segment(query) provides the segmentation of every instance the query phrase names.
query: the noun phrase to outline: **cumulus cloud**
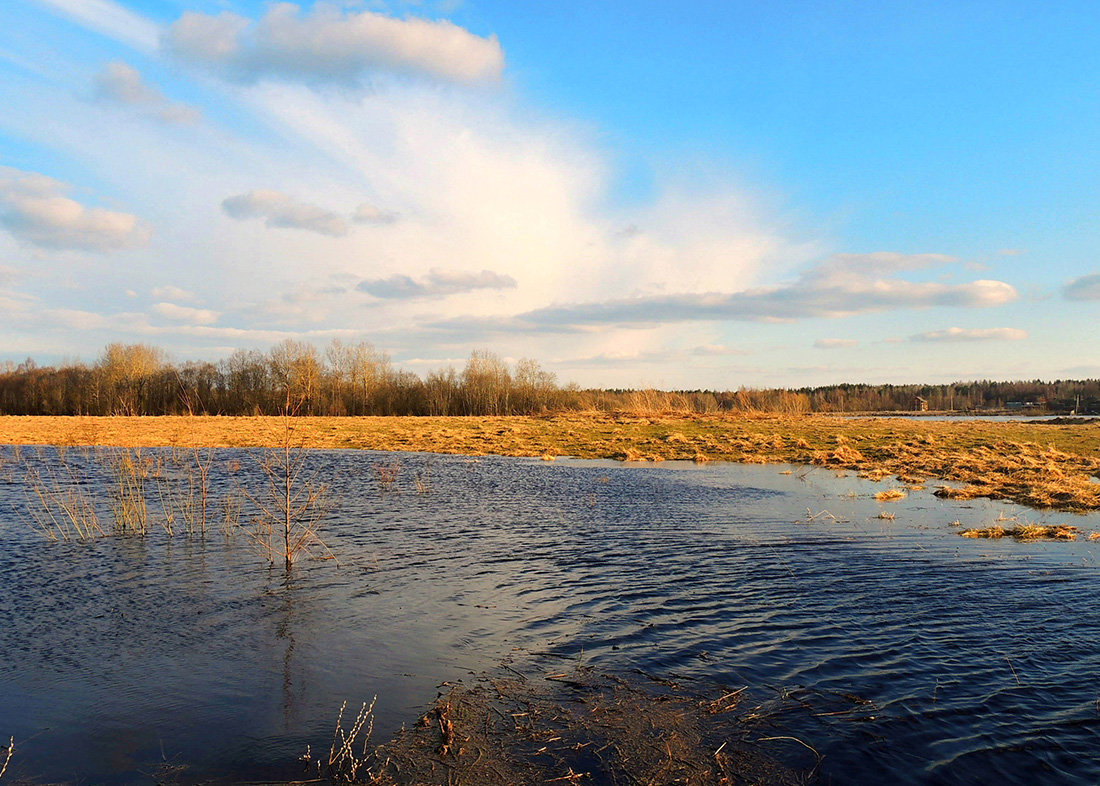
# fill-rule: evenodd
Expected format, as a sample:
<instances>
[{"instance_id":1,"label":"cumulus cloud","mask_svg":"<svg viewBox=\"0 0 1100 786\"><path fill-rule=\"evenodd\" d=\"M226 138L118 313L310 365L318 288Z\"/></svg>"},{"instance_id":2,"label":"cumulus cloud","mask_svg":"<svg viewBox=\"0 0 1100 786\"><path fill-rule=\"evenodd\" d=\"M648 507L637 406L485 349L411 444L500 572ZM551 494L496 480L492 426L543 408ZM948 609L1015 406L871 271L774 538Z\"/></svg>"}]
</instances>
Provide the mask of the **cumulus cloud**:
<instances>
[{"instance_id":1,"label":"cumulus cloud","mask_svg":"<svg viewBox=\"0 0 1100 786\"><path fill-rule=\"evenodd\" d=\"M353 219L356 223L367 224L392 224L398 219L398 215L394 212L386 211L374 205L368 203L364 203L357 206Z\"/></svg>"},{"instance_id":2,"label":"cumulus cloud","mask_svg":"<svg viewBox=\"0 0 1100 786\"><path fill-rule=\"evenodd\" d=\"M954 262L947 256L880 253L834 255L804 272L796 281L782 286L750 289L733 293L691 293L635 297L548 307L529 311L512 319L511 328L522 330L531 326L644 325L690 321L787 321L806 318L835 318L885 310L938 307L990 307L1010 302L1018 296L1014 287L1001 281L981 280L955 285L936 282L914 282L895 276L898 272Z\"/></svg>"},{"instance_id":3,"label":"cumulus cloud","mask_svg":"<svg viewBox=\"0 0 1100 786\"><path fill-rule=\"evenodd\" d=\"M1029 336L1023 329L1011 328L968 329L955 327L917 334L910 337L910 341L919 342L961 342L984 341L1023 340Z\"/></svg>"},{"instance_id":4,"label":"cumulus cloud","mask_svg":"<svg viewBox=\"0 0 1100 786\"><path fill-rule=\"evenodd\" d=\"M99 101L128 107L138 110L159 121L171 124L193 124L201 118L201 112L195 108L184 104L170 101L156 88L145 81L138 70L123 62L110 62L94 79L95 96Z\"/></svg>"},{"instance_id":5,"label":"cumulus cloud","mask_svg":"<svg viewBox=\"0 0 1100 786\"><path fill-rule=\"evenodd\" d=\"M177 305L169 302L161 302L153 305L153 311L160 316L173 321L196 325L209 325L215 323L221 315L217 312L210 310Z\"/></svg>"},{"instance_id":6,"label":"cumulus cloud","mask_svg":"<svg viewBox=\"0 0 1100 786\"><path fill-rule=\"evenodd\" d=\"M227 198L222 203L223 211L231 217L240 220L262 218L268 227L301 229L331 236L342 236L348 234L347 222L338 214L312 204L300 202L281 192L270 190L255 190Z\"/></svg>"},{"instance_id":7,"label":"cumulus cloud","mask_svg":"<svg viewBox=\"0 0 1100 786\"><path fill-rule=\"evenodd\" d=\"M495 36L481 37L449 21L414 18L399 19L370 11L343 12L331 6L317 5L305 15L295 3L274 3L257 23L229 11L213 16L196 12L185 12L165 33L162 45L178 57L239 80L252 81L266 76L322 82L351 83L372 70L418 74L456 82L492 81L500 78L504 64L503 50Z\"/></svg>"},{"instance_id":8,"label":"cumulus cloud","mask_svg":"<svg viewBox=\"0 0 1100 786\"><path fill-rule=\"evenodd\" d=\"M356 288L378 298L399 300L440 297L479 290L493 290L512 289L517 286L516 280L510 276L483 270L478 273L442 270L433 268L428 274L417 280L405 275L395 275L387 278L361 281Z\"/></svg>"},{"instance_id":9,"label":"cumulus cloud","mask_svg":"<svg viewBox=\"0 0 1100 786\"><path fill-rule=\"evenodd\" d=\"M859 342L851 339L825 338L815 340L813 347L820 349L834 349L849 348L857 346Z\"/></svg>"},{"instance_id":10,"label":"cumulus cloud","mask_svg":"<svg viewBox=\"0 0 1100 786\"><path fill-rule=\"evenodd\" d=\"M143 245L148 239L150 232L134 215L98 208L90 208L64 195L71 187L61 182L40 174L0 166L0 226L22 241L44 248L102 251Z\"/></svg>"},{"instance_id":11,"label":"cumulus cloud","mask_svg":"<svg viewBox=\"0 0 1100 786\"><path fill-rule=\"evenodd\" d=\"M1100 300L1100 272L1079 277L1069 282L1063 289L1063 294L1066 299L1078 301Z\"/></svg>"}]
</instances>

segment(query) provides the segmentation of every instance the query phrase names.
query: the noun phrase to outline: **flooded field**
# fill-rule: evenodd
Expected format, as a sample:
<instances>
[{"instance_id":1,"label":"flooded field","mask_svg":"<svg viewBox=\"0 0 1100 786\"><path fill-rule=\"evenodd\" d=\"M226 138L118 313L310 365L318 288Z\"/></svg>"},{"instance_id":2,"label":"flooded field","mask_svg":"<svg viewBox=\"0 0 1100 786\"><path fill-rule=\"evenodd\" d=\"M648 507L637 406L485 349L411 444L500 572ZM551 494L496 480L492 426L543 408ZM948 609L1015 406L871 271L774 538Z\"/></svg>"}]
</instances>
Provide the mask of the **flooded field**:
<instances>
[{"instance_id":1,"label":"flooded field","mask_svg":"<svg viewBox=\"0 0 1100 786\"><path fill-rule=\"evenodd\" d=\"M833 783L1094 783L1100 781L1100 607L1095 602L1100 541L1024 542L959 538L959 527L983 527L1003 516L1100 529L1100 515L1042 514L991 501L944 501L923 490L889 503L872 498L885 486L823 468L667 462L655 465L319 450L308 458L334 504L320 531L337 560L300 561L290 572L267 563L240 530L224 534L213 512L206 538L162 531L97 538L91 542L49 542L28 523L37 498L27 487L27 467L60 467L57 450L24 448L20 460L8 448L0 476L0 738L16 737L18 750L4 781L147 784L169 765L179 783L256 781L302 777L301 753L328 746L338 708L377 696L375 740L382 742L436 699L438 685L490 669L507 658L526 663L584 663L602 670L744 687L760 701L778 697L797 706L781 732L807 742L821 754L821 779ZM255 450L220 449L214 456L212 496L263 484ZM94 452L69 449L64 465L106 499L109 477ZM761 742L782 758L783 742Z\"/></svg>"}]
</instances>

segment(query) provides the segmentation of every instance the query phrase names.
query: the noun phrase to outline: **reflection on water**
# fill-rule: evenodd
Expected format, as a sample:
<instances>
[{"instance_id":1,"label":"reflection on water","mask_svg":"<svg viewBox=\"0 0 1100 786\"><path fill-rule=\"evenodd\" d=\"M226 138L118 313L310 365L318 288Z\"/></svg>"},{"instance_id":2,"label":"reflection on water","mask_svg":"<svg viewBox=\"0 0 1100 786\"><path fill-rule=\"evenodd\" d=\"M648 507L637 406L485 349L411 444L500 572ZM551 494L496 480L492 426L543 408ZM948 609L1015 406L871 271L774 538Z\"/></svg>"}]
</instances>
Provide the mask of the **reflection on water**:
<instances>
[{"instance_id":1,"label":"reflection on water","mask_svg":"<svg viewBox=\"0 0 1100 786\"><path fill-rule=\"evenodd\" d=\"M888 506L869 498L883 486L821 470L782 476L777 466L625 466L614 463L404 455L392 492L380 491L373 464L392 463L393 454L327 451L315 455L339 505L325 523L325 539L341 561L300 563L290 574L262 563L243 538L108 537L89 544L44 542L17 514L26 501L17 472L0 484L0 736L21 739L14 775L91 783L152 783L157 765L185 763L184 781L286 779L302 775L297 759L307 746L324 747L340 704L378 697L377 739L385 738L435 697L437 684L491 667L514 651L579 657L606 670L636 669L751 687L762 698L781 690L799 695L849 694L866 702L860 714L816 712L812 700L790 730L824 753L823 773L832 783L1098 782L1100 766L1093 756L1100 725L1100 613L1091 596L1098 577L1095 542L1017 544L959 538L950 522L978 526L1011 509L994 503L955 503L920 492ZM244 451L220 451L219 460L238 460L242 477L255 473L255 460ZM430 492L417 494L416 475L430 478ZM1096 516L1069 522L1100 530ZM884 507L896 513L894 521L872 518Z\"/></svg>"}]
</instances>

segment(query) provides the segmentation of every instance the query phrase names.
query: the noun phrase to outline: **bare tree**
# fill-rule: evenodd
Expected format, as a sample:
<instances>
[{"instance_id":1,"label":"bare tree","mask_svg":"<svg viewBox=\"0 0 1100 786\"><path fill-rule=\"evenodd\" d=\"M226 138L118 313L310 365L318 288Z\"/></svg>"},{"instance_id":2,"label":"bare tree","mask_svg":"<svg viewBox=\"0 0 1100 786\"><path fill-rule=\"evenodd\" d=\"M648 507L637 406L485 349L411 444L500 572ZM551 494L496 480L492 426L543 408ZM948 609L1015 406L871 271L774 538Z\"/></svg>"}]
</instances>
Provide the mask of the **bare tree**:
<instances>
[{"instance_id":1,"label":"bare tree","mask_svg":"<svg viewBox=\"0 0 1100 786\"><path fill-rule=\"evenodd\" d=\"M144 414L143 406L143 393L153 377L167 362L166 353L161 349L150 345L111 343L105 348L97 367L104 383L103 387L111 401L111 410L121 414L132 415Z\"/></svg>"}]
</instances>

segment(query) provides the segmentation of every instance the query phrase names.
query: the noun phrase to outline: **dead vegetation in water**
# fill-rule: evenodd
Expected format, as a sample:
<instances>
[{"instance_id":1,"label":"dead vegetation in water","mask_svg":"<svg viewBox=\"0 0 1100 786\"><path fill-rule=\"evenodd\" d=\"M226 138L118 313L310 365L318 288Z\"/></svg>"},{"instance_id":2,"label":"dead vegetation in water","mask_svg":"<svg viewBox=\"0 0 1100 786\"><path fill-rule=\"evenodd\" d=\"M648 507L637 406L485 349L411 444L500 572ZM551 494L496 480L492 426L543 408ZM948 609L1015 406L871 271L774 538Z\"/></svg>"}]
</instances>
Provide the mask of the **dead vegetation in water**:
<instances>
[{"instance_id":1,"label":"dead vegetation in water","mask_svg":"<svg viewBox=\"0 0 1100 786\"><path fill-rule=\"evenodd\" d=\"M897 501L906 498L907 496L906 492L898 488L891 488L875 493L873 496L876 501L885 502Z\"/></svg>"},{"instance_id":2,"label":"dead vegetation in water","mask_svg":"<svg viewBox=\"0 0 1100 786\"><path fill-rule=\"evenodd\" d=\"M336 782L396 786L419 784L426 786L534 786L538 784L800 784L812 782L820 759L807 742L772 732L768 707L743 707L744 688L707 696L697 695L668 679L630 680L581 667L567 673L552 674L540 679L498 674L484 678L473 685L451 685L413 727L401 731L393 740L375 749L368 764L358 757L355 779ZM780 761L805 761L809 766L799 770Z\"/></svg>"},{"instance_id":3,"label":"dead vegetation in water","mask_svg":"<svg viewBox=\"0 0 1100 786\"><path fill-rule=\"evenodd\" d=\"M973 538L998 539L1008 537L1020 542L1031 542L1047 540L1060 541L1069 541L1076 540L1081 531L1078 527L1064 524L1042 524L1026 521L1020 522L1016 519L1006 519L1002 518L997 521L1016 522L1007 526L997 523L987 527L965 529L959 532L962 537Z\"/></svg>"},{"instance_id":4,"label":"dead vegetation in water","mask_svg":"<svg viewBox=\"0 0 1100 786\"><path fill-rule=\"evenodd\" d=\"M877 481L893 475L902 484L915 487L933 479L950 483L937 493L956 500L987 496L1039 508L1084 511L1100 509L1100 423L1001 423L972 421L942 422L907 419L843 419L820 416L739 415L735 416L621 412L504 417L396 417L296 418L295 426L313 447L541 457L545 455L619 459L629 461L694 460L812 464L840 471L854 471ZM121 446L190 445L229 447L278 446L282 430L276 417L100 418L0 417L0 443L53 444L62 433L79 445L85 439Z\"/></svg>"}]
</instances>

